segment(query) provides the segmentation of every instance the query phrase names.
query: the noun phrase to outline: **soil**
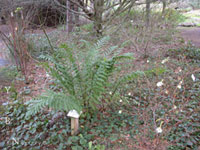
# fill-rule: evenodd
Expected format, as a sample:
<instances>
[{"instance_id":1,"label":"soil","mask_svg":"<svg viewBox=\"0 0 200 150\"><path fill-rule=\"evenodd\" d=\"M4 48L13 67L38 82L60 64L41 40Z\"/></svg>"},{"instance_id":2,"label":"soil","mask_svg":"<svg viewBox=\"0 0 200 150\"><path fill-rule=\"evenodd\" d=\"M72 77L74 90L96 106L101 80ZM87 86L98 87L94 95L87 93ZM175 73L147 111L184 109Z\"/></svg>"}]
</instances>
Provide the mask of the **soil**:
<instances>
[{"instance_id":1,"label":"soil","mask_svg":"<svg viewBox=\"0 0 200 150\"><path fill-rule=\"evenodd\" d=\"M199 48L200 48L200 27L189 27L191 28L185 27L181 27L180 30L182 36L186 41L190 41L193 45Z\"/></svg>"}]
</instances>

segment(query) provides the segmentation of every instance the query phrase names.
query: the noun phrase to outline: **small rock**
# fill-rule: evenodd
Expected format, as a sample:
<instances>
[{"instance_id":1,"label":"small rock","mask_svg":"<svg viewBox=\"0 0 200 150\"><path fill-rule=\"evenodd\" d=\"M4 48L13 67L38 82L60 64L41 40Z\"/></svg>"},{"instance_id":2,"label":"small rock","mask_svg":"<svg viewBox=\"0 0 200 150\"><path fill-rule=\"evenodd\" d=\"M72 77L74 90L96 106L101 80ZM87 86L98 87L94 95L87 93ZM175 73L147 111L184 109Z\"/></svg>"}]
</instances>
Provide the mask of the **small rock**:
<instances>
[{"instance_id":1,"label":"small rock","mask_svg":"<svg viewBox=\"0 0 200 150\"><path fill-rule=\"evenodd\" d=\"M188 27L192 27L196 26L196 24L192 22L183 22L185 23L180 23L179 26Z\"/></svg>"}]
</instances>

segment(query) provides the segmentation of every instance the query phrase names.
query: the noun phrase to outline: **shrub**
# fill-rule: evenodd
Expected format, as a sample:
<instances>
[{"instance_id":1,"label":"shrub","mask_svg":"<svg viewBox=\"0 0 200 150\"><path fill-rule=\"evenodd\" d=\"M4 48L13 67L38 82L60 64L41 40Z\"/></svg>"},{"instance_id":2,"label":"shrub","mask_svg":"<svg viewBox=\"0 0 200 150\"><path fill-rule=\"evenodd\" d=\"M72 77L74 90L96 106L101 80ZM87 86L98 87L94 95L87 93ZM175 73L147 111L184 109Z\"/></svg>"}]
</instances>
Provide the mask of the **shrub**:
<instances>
[{"instance_id":1,"label":"shrub","mask_svg":"<svg viewBox=\"0 0 200 150\"><path fill-rule=\"evenodd\" d=\"M117 46L108 47L109 38L105 37L97 42L95 45L92 45L88 42L84 42L84 46L88 48L88 52L75 51L71 48L65 44L62 44L59 51L55 52L53 56L42 56L40 57L50 62L45 64L46 68L55 79L60 87L57 91L48 90L48 91L35 100L30 101L29 110L28 114L36 113L40 111L43 107L48 106L53 108L57 110L64 110L68 111L74 109L79 111L84 110L87 112L91 112L96 109L99 105L103 103L102 98L103 94L108 93L106 89L107 85L111 84L109 77L111 77L117 69L120 69L121 65L117 64L121 60L128 59L132 59L132 54L127 53L125 54L120 54ZM140 72L135 72L131 74L118 79L115 83L114 88L113 96L117 88L121 83L131 79L142 73Z\"/></svg>"}]
</instances>

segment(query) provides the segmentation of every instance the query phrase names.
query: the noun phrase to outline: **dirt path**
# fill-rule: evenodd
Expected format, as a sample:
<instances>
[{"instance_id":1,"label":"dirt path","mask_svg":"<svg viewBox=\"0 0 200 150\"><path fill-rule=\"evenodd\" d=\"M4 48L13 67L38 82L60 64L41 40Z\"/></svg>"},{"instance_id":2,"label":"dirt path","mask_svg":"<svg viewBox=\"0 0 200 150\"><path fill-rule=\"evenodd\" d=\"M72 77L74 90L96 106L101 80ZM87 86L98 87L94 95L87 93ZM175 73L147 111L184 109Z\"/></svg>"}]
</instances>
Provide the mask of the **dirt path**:
<instances>
[{"instance_id":1,"label":"dirt path","mask_svg":"<svg viewBox=\"0 0 200 150\"><path fill-rule=\"evenodd\" d=\"M181 35L186 41L191 41L195 46L200 48L200 28L196 27L182 27L181 29L180 27Z\"/></svg>"}]
</instances>

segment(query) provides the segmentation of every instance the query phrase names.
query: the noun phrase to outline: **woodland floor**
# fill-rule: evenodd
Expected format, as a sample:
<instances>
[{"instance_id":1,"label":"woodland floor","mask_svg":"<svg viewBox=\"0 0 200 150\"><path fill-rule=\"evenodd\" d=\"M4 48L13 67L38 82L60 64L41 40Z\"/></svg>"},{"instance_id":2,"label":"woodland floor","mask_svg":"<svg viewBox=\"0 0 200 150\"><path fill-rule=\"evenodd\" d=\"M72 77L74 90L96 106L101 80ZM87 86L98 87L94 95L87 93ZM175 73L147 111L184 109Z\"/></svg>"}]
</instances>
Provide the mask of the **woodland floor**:
<instances>
[{"instance_id":1,"label":"woodland floor","mask_svg":"<svg viewBox=\"0 0 200 150\"><path fill-rule=\"evenodd\" d=\"M8 58L4 56L5 49L5 45L1 39L0 39L0 106L4 103L9 102L10 98L10 96L7 91L1 89L4 89L1 87L10 86L12 89L12 84L14 81L14 88L20 96L23 96L23 100L29 100L36 96L36 95L40 95L44 90L45 87L48 87L48 80L50 80L50 78L46 76L46 71L40 66L36 64L33 60L28 63L28 77L30 78L29 83L30 84L25 84L25 82L17 77L15 78L17 79L10 79L10 75L7 74L4 68L8 69L10 65L10 60L6 59ZM178 31L180 31L177 36L182 37L185 41L186 42L191 41L191 43L195 46L200 48L200 28L178 28ZM163 45L159 44L155 46L154 50L158 49L151 55L155 56L156 54L160 49L167 50L176 46L181 46L180 42L175 44L173 43L168 43L170 44ZM138 69L144 64L148 61L147 60L143 58L139 57L138 58L136 53L136 58L133 63L138 67ZM0 30L5 33L9 33L8 28L5 26L0 26ZM41 33L42 35L42 30L36 30L34 31L29 31L27 32L36 33ZM131 51L134 51L134 49L128 48L124 51L128 52ZM167 141L165 141L161 143L164 145L168 145ZM154 145L155 145L160 142L156 139L154 143ZM151 143L145 143L147 147L151 145ZM52 31L52 29L50 29L46 31L48 32L48 33ZM161 59L158 57L156 57L156 59ZM141 141L145 141L145 139L143 140ZM163 148L161 147L161 149L165 149Z\"/></svg>"},{"instance_id":2,"label":"woodland floor","mask_svg":"<svg viewBox=\"0 0 200 150\"><path fill-rule=\"evenodd\" d=\"M24 96L25 99L30 99L41 92L41 90L45 88L48 79L47 79L45 70L40 67L38 67L33 61L28 63L28 68L30 68L29 73L29 75L28 75L31 80L29 84L30 85L27 85L23 82L19 80L20 81L15 81L15 87L19 93L19 91L21 92L25 91L24 87L27 87L28 91L29 89L31 90L31 94L25 95ZM9 78L7 74L5 73L5 69L2 72L2 68L4 68L6 67L4 66L9 66L11 64L10 62L4 54L5 52L6 47L1 38L0 40L0 88L4 86L10 86L13 80ZM191 41L191 43L195 45L196 47L200 47L200 28L184 28L182 27L178 29L180 31L180 35L177 35L183 38L186 42ZM0 104L1 104L7 101L7 96L8 96L5 91L3 92L0 91ZM0 27L0 31L6 34L8 34L9 33L8 26L2 25ZM139 60L134 62L136 64L141 64L146 60L137 59ZM29 31L27 32L36 33L41 33L44 31L40 30L35 30L33 31ZM169 49L173 45L168 45L168 47L165 46L164 50L165 49ZM50 32L56 29L47 29L47 32Z\"/></svg>"}]
</instances>

